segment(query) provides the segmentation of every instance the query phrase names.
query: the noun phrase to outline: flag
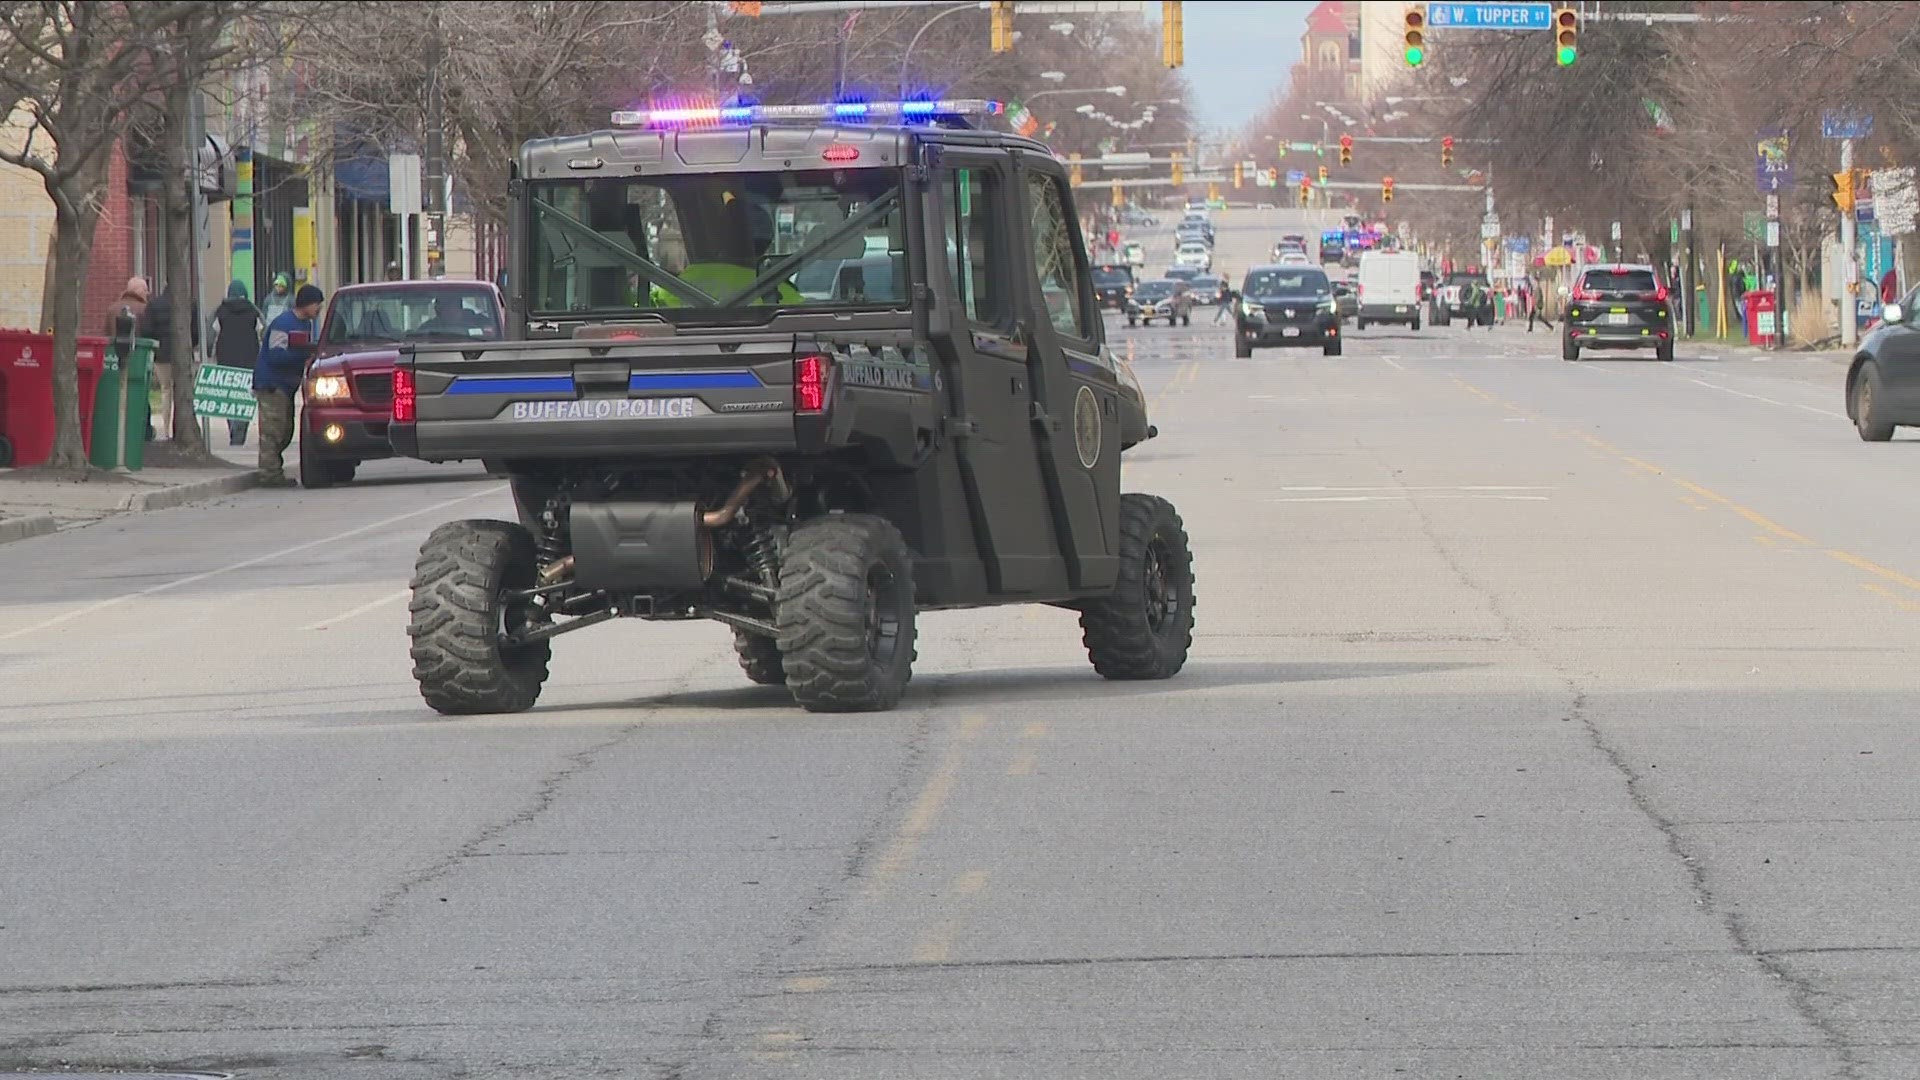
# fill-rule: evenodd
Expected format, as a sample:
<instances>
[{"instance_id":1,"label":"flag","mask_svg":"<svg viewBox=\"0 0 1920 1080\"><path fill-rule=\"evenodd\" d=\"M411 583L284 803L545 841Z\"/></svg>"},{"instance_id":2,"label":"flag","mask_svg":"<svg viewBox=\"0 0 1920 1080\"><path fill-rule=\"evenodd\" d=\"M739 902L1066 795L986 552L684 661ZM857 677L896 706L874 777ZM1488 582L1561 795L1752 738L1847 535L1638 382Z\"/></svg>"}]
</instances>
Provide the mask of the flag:
<instances>
[{"instance_id":1,"label":"flag","mask_svg":"<svg viewBox=\"0 0 1920 1080\"><path fill-rule=\"evenodd\" d=\"M1007 113L1009 123L1012 130L1023 137L1030 137L1039 127L1039 122L1023 104L1015 102Z\"/></svg>"}]
</instances>

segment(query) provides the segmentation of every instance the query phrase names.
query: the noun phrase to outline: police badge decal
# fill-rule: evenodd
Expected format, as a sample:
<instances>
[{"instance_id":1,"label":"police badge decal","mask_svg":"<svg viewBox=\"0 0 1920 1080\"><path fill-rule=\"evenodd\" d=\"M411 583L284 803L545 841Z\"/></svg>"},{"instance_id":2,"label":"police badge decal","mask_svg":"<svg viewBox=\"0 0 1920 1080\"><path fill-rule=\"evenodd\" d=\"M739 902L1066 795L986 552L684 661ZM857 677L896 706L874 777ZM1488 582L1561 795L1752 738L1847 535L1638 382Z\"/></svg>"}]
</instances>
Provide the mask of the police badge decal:
<instances>
[{"instance_id":1,"label":"police badge decal","mask_svg":"<svg viewBox=\"0 0 1920 1080\"><path fill-rule=\"evenodd\" d=\"M1073 415L1075 442L1079 459L1084 468L1092 469L1100 459L1104 440L1104 426L1098 402L1094 393L1089 387L1082 385L1077 392Z\"/></svg>"}]
</instances>

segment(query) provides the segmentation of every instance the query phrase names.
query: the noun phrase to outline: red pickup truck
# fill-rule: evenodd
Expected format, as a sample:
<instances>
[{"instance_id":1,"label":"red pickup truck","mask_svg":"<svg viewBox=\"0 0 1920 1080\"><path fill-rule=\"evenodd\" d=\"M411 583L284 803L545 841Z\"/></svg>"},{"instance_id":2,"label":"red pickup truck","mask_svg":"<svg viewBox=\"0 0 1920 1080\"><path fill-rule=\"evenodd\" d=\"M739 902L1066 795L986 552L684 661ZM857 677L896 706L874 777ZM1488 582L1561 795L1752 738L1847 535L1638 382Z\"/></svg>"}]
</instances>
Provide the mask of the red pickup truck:
<instances>
[{"instance_id":1,"label":"red pickup truck","mask_svg":"<svg viewBox=\"0 0 1920 1080\"><path fill-rule=\"evenodd\" d=\"M319 488L352 481L359 462L394 456L388 438L392 398L392 376L401 343L504 340L505 336L505 303L496 286L486 281L444 278L346 285L332 293L305 377L299 425L299 481L303 488Z\"/></svg>"}]
</instances>

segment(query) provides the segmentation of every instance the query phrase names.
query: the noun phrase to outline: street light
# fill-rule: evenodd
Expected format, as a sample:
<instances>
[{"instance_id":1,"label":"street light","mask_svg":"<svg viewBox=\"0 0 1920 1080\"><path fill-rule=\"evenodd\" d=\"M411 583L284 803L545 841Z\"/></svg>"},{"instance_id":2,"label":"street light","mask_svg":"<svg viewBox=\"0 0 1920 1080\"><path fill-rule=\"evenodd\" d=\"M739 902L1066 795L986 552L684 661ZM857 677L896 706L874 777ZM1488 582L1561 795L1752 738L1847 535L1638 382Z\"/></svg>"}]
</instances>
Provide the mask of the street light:
<instances>
[{"instance_id":1,"label":"street light","mask_svg":"<svg viewBox=\"0 0 1920 1080\"><path fill-rule=\"evenodd\" d=\"M1067 76L1066 73L1059 71L1047 71L1039 73L1040 78L1053 82L1063 82Z\"/></svg>"},{"instance_id":2,"label":"street light","mask_svg":"<svg viewBox=\"0 0 1920 1080\"><path fill-rule=\"evenodd\" d=\"M1117 96L1124 96L1126 88L1122 85L1096 88L1059 88L1039 91L1026 97L1023 103L1029 103L1044 96L1066 94L1093 94L1108 93Z\"/></svg>"}]
</instances>

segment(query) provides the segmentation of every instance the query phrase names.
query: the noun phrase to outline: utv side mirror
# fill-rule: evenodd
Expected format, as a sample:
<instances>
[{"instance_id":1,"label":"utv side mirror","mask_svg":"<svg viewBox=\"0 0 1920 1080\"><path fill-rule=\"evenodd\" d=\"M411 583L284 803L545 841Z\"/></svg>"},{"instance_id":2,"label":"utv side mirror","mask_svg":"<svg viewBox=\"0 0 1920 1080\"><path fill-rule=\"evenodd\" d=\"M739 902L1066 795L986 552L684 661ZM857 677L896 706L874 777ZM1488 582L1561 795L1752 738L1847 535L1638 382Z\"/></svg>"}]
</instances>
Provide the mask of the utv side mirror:
<instances>
[{"instance_id":1,"label":"utv side mirror","mask_svg":"<svg viewBox=\"0 0 1920 1080\"><path fill-rule=\"evenodd\" d=\"M1899 303L1895 302L1883 306L1881 317L1883 324L1890 325L1903 323L1907 314Z\"/></svg>"}]
</instances>

